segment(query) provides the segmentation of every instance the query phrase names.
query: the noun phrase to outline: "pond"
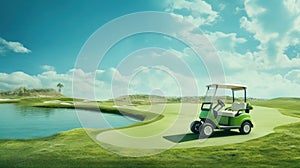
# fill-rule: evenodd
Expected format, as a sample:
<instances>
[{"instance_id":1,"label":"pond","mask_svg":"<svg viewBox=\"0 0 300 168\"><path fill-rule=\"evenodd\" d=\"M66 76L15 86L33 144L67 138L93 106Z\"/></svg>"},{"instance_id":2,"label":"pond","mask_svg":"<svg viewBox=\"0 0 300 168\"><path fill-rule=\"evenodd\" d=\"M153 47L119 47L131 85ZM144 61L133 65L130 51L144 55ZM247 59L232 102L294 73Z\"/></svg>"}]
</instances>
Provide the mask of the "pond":
<instances>
[{"instance_id":1,"label":"pond","mask_svg":"<svg viewBox=\"0 0 300 168\"><path fill-rule=\"evenodd\" d=\"M14 139L33 138L37 138L49 136L55 134L59 132L66 131L76 128L113 128L127 126L137 122L139 121L131 118L119 115L104 113L97 112L85 110L80 110L56 108L49 108L27 107L21 106L14 104L0 104L0 139ZM81 123L79 120L80 117Z\"/></svg>"}]
</instances>

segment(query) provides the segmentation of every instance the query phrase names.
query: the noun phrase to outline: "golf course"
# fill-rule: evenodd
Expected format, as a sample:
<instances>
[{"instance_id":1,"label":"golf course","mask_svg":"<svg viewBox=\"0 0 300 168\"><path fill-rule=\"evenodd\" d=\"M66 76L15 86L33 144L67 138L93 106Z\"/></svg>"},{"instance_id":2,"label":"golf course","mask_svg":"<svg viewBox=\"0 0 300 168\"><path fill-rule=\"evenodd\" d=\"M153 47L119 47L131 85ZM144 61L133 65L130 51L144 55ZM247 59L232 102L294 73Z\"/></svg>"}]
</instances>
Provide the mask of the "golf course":
<instances>
[{"instance_id":1,"label":"golf course","mask_svg":"<svg viewBox=\"0 0 300 168\"><path fill-rule=\"evenodd\" d=\"M228 133L224 133L223 131L216 132L213 136L204 141L200 141L197 134L190 133L189 126L193 113L187 108L184 109L186 113L174 115L174 111L179 111L180 104L167 104L166 109L163 114L164 116L161 120L145 125L116 130L111 130L103 132L97 135L96 139L101 143L109 144L113 146L118 146L128 148L132 147L139 148L163 148L166 146L171 146L177 148L186 148L212 146L239 143L264 136L273 132L274 128L281 125L290 124L296 122L300 122L299 118L282 115L277 109L257 106L254 109L251 113L252 117L255 122L254 131L248 135L241 135L236 131L232 131ZM144 143L140 143L143 141L142 137L153 138L153 136L157 136L157 133L159 136L152 140L149 140L148 146ZM172 129L165 131L173 125L176 120L177 120L176 124L180 125L180 127L174 127L178 129ZM197 104L190 104L190 106L197 106ZM138 137L133 141L132 137ZM138 144L142 144L141 146L137 146Z\"/></svg>"},{"instance_id":2,"label":"golf course","mask_svg":"<svg viewBox=\"0 0 300 168\"><path fill-rule=\"evenodd\" d=\"M233 129L231 132L217 131L207 139L199 140L197 134L192 134L189 130L189 126L192 121L197 118L200 106L199 104L191 103L170 103L162 104L113 107L113 104L109 102L101 102L99 107L108 113L111 109L114 114L116 109L128 115L136 113L139 117L144 116L144 120L135 124L121 128L111 129L86 129L80 128L58 133L52 136L42 138L10 140L6 139L0 140L0 167L141 167L215 167L221 164L225 167L267 167L281 167L285 166L292 167L297 167L300 160L300 129L300 99L296 98L279 98L268 100L251 102L255 107L250 113L253 119L254 128L250 134L246 135L242 135ZM60 103L62 107L67 108L67 103ZM27 105L32 104L33 100L27 100ZM70 99L60 99L64 102L70 102ZM48 106L59 107L56 105L47 103Z\"/></svg>"}]
</instances>

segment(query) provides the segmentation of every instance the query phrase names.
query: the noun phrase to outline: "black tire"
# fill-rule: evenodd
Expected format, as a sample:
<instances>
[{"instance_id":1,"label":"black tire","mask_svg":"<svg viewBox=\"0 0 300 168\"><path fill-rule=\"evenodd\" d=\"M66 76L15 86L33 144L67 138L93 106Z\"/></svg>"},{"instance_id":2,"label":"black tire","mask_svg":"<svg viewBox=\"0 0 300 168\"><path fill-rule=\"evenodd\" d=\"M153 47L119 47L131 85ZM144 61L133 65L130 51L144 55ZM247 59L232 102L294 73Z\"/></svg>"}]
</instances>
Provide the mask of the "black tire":
<instances>
[{"instance_id":1,"label":"black tire","mask_svg":"<svg viewBox=\"0 0 300 168\"><path fill-rule=\"evenodd\" d=\"M248 121L246 121L242 123L241 128L239 128L240 133L243 134L249 134L251 132L251 128L252 126L250 122Z\"/></svg>"},{"instance_id":2,"label":"black tire","mask_svg":"<svg viewBox=\"0 0 300 168\"><path fill-rule=\"evenodd\" d=\"M199 134L199 127L200 127L202 123L199 121L193 121L190 125L190 129L193 133L198 134Z\"/></svg>"},{"instance_id":3,"label":"black tire","mask_svg":"<svg viewBox=\"0 0 300 168\"><path fill-rule=\"evenodd\" d=\"M202 139L203 138L207 138L212 135L212 134L214 131L214 126L210 123L205 123L201 125L199 129L200 136L198 137Z\"/></svg>"}]
</instances>

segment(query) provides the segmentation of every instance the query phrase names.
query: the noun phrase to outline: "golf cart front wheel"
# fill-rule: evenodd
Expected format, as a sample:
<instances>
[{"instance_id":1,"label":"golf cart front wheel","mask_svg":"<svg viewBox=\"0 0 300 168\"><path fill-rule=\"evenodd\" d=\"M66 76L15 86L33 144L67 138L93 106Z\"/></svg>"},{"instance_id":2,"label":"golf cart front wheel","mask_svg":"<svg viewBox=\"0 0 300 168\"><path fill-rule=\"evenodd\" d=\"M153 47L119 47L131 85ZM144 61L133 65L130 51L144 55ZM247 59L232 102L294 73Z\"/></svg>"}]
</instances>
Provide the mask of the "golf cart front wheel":
<instances>
[{"instance_id":1,"label":"golf cart front wheel","mask_svg":"<svg viewBox=\"0 0 300 168\"><path fill-rule=\"evenodd\" d=\"M201 122L199 121L193 121L190 126L190 129L193 133L198 134L199 134L199 128L201 124Z\"/></svg>"},{"instance_id":2,"label":"golf cart front wheel","mask_svg":"<svg viewBox=\"0 0 300 168\"><path fill-rule=\"evenodd\" d=\"M242 122L244 123L242 124L240 129L239 130L241 134L249 134L251 131L251 123L247 121L244 121L246 122Z\"/></svg>"},{"instance_id":3,"label":"golf cart front wheel","mask_svg":"<svg viewBox=\"0 0 300 168\"><path fill-rule=\"evenodd\" d=\"M205 123L201 125L199 129L200 137L198 138L206 138L210 136L211 136L214 131L214 128L212 124L210 123Z\"/></svg>"}]
</instances>

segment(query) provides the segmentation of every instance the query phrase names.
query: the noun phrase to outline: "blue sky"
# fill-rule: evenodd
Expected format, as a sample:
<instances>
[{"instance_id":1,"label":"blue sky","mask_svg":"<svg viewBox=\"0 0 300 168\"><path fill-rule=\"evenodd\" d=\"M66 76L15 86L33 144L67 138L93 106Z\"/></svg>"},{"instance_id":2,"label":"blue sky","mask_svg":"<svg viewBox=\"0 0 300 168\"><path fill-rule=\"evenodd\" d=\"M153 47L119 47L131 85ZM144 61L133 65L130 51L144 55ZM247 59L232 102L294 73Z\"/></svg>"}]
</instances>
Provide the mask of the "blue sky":
<instances>
[{"instance_id":1,"label":"blue sky","mask_svg":"<svg viewBox=\"0 0 300 168\"><path fill-rule=\"evenodd\" d=\"M99 28L119 17L137 12L150 11L166 12L172 15L175 20L188 22L199 28L214 47L221 61L227 83L241 83L249 86L249 95L253 97L266 98L289 96L300 97L300 1L294 0L283 0L266 1L248 0L242 1L230 0L226 1L206 0L181 0L173 1L147 0L143 1L137 0L126 1L120 0L97 0L83 1L79 0L45 1L31 0L27 1L17 0L1 0L0 7L0 90L7 90L22 86L31 87L50 87L55 88L58 82L64 83L63 93L72 97L73 73L78 73L94 82L85 82L82 88L96 88L96 98L103 99L112 97L112 78L118 83L115 88L127 85L127 93L159 93L172 96L181 95L184 90L189 90L195 81L199 91L185 93L189 95L203 95L206 84L210 82L210 78L205 67L205 62L197 57L190 47L178 40L178 36L170 37L157 33L147 33L133 35L122 40L112 46L99 65L98 69L93 72L87 72L75 66L79 53L86 42ZM125 71L121 71L122 65L129 57L132 61L127 61L128 66L133 66L138 73L134 76L127 76ZM188 32L188 27L170 28L182 32ZM142 63L146 63L151 66L138 66L133 60ZM187 75L183 67L187 66L192 75ZM156 48L150 51L138 52L148 47ZM188 83L179 87L177 82L182 80ZM126 28L126 26L118 28L119 32ZM118 84L127 80L122 86ZM168 61L173 63L167 67ZM160 59L154 56L160 54ZM159 48L165 51L157 50Z\"/></svg>"}]
</instances>

